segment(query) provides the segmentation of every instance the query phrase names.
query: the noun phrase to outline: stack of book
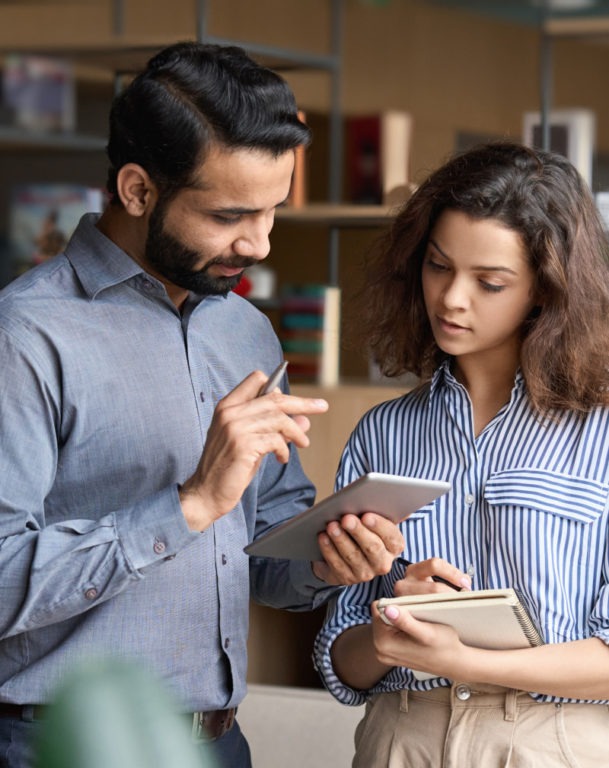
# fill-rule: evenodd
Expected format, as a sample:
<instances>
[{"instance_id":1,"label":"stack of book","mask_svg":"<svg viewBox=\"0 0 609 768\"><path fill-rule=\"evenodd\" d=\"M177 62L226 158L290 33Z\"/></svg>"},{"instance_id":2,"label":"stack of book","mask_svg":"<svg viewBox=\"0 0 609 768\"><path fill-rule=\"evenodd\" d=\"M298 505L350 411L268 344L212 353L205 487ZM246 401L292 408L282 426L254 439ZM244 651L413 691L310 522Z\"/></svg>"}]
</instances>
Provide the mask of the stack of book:
<instances>
[{"instance_id":1,"label":"stack of book","mask_svg":"<svg viewBox=\"0 0 609 768\"><path fill-rule=\"evenodd\" d=\"M42 132L47 131L72 131L75 127L75 86L73 68L70 62L52 57L18 54L10 54L5 58L2 74L2 86L4 105L11 113L14 124L27 130Z\"/></svg>"},{"instance_id":2,"label":"stack of book","mask_svg":"<svg viewBox=\"0 0 609 768\"><path fill-rule=\"evenodd\" d=\"M11 192L9 219L9 244L12 276L15 276L59 253L63 250L83 214L90 212L97 213L101 212L105 204L105 194L102 189L67 183L34 183L14 186Z\"/></svg>"},{"instance_id":3,"label":"stack of book","mask_svg":"<svg viewBox=\"0 0 609 768\"><path fill-rule=\"evenodd\" d=\"M289 363L289 379L294 382L312 382L327 386L337 385L339 378L340 317L340 291L339 287L314 284L285 286L280 299L280 328L279 335L285 358Z\"/></svg>"},{"instance_id":4,"label":"stack of book","mask_svg":"<svg viewBox=\"0 0 609 768\"><path fill-rule=\"evenodd\" d=\"M412 116L407 112L396 110L388 110L379 113L349 116L345 118L345 136L347 183L346 197L349 202L357 204L392 204L404 201L409 196L410 188L409 177L410 153L413 125Z\"/></svg>"}]
</instances>

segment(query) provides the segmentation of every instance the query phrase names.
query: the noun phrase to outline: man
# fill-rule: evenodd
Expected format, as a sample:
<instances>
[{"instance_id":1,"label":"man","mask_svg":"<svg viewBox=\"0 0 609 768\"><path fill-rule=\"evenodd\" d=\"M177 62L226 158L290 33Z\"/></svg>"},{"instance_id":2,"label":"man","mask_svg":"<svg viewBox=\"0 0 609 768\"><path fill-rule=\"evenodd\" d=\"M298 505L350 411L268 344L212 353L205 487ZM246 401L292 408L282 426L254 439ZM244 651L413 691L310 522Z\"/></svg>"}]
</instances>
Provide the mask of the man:
<instances>
[{"instance_id":1,"label":"man","mask_svg":"<svg viewBox=\"0 0 609 768\"><path fill-rule=\"evenodd\" d=\"M184 43L163 50L115 101L110 115L108 207L101 217L85 216L64 252L21 277L0 293L0 466L0 766L30 768L31 742L59 681L76 661L105 651L144 663L167 683L199 731L213 740L223 766L249 766L249 751L232 715L245 693L248 596L275 607L304 611L322 604L342 584L356 583L387 571L404 544L395 525L369 514L366 525L350 515L320 536L324 562L313 563L247 558L242 548L260 533L311 505L314 491L302 471L295 448L307 447L308 415L326 411L325 401L295 397L277 389L261 398L258 394L282 353L266 318L232 291L245 269L267 257L275 209L288 198L296 148L309 140L308 128L298 120L293 95L280 76L255 64L239 49Z\"/></svg>"}]
</instances>

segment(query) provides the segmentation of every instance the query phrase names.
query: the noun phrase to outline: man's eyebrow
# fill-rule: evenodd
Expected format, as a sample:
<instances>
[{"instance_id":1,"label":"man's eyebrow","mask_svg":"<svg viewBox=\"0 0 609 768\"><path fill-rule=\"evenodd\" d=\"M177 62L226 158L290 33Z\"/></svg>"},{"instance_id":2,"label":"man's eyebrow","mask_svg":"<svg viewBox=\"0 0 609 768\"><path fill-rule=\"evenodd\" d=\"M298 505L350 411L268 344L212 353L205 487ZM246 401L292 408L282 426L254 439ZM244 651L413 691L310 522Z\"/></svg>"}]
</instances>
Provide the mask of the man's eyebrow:
<instances>
[{"instance_id":1,"label":"man's eyebrow","mask_svg":"<svg viewBox=\"0 0 609 768\"><path fill-rule=\"evenodd\" d=\"M224 207L213 207L209 209L211 212L233 215L249 215L259 213L263 210L261 209L250 208L235 206L228 206ZM289 198L286 198L272 207L277 208L283 207L286 205Z\"/></svg>"},{"instance_id":2,"label":"man's eyebrow","mask_svg":"<svg viewBox=\"0 0 609 768\"><path fill-rule=\"evenodd\" d=\"M494 272L505 272L516 276L518 274L514 270L508 267L497 265L498 266L483 265L478 266L474 266L471 268L475 271ZM450 261L451 261L450 257L440 247L434 239L430 238L428 242L445 258Z\"/></svg>"},{"instance_id":3,"label":"man's eyebrow","mask_svg":"<svg viewBox=\"0 0 609 768\"><path fill-rule=\"evenodd\" d=\"M260 209L253 209L242 207L235 207L229 206L227 207L213 207L209 209L215 213L219 213L235 215L245 215L249 214L258 213Z\"/></svg>"}]
</instances>

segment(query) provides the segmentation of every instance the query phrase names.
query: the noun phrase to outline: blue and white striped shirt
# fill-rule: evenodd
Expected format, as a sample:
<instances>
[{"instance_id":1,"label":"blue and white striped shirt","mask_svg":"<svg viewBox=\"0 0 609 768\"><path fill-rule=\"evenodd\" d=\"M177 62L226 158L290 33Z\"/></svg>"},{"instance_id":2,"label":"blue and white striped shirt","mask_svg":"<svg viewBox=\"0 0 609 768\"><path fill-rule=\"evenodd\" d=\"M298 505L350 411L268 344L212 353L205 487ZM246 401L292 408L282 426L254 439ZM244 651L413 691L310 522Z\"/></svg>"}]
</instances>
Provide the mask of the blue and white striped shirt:
<instances>
[{"instance_id":1,"label":"blue and white striped shirt","mask_svg":"<svg viewBox=\"0 0 609 768\"><path fill-rule=\"evenodd\" d=\"M510 400L476 438L474 433L471 402L465 388L454 379L446 363L436 373L431 382L400 398L377 405L361 419L346 446L337 475L337 489L370 471L450 481L452 490L402 523L407 560L416 562L438 555L465 571L469 563L474 565L473 589L513 587L520 592L547 643L566 642L595 636L609 644L609 408L598 408L582 418L571 412L559 414L555 420L542 420L530 407L523 376L518 372ZM350 627L370 621L370 603L379 597L393 595L394 583L403 576L403 568L396 563L388 575L343 590L333 603L315 646L315 663L329 691L343 703L358 705L371 694L408 688L423 690L450 683L444 678L418 682L407 668L394 668L369 692L356 691L341 683L331 665L330 648L337 636ZM557 697L534 695L540 701L561 701Z\"/></svg>"}]
</instances>

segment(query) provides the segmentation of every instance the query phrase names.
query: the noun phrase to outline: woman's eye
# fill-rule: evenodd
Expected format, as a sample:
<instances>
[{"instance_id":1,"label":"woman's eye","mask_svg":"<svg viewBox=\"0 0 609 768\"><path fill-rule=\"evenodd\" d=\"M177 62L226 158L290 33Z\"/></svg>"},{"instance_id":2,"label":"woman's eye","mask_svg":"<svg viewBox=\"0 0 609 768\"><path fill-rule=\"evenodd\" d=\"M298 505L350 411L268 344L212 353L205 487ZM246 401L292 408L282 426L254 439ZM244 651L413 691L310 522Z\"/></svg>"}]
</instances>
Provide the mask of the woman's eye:
<instances>
[{"instance_id":1,"label":"woman's eye","mask_svg":"<svg viewBox=\"0 0 609 768\"><path fill-rule=\"evenodd\" d=\"M434 260L433 258L428 257L425 261L426 266L435 271L444 271L448 268L440 262Z\"/></svg>"},{"instance_id":2,"label":"woman's eye","mask_svg":"<svg viewBox=\"0 0 609 768\"><path fill-rule=\"evenodd\" d=\"M506 287L503 285L499 285L491 283L481 280L480 284L483 289L484 290L489 292L496 293L503 291Z\"/></svg>"}]
</instances>

